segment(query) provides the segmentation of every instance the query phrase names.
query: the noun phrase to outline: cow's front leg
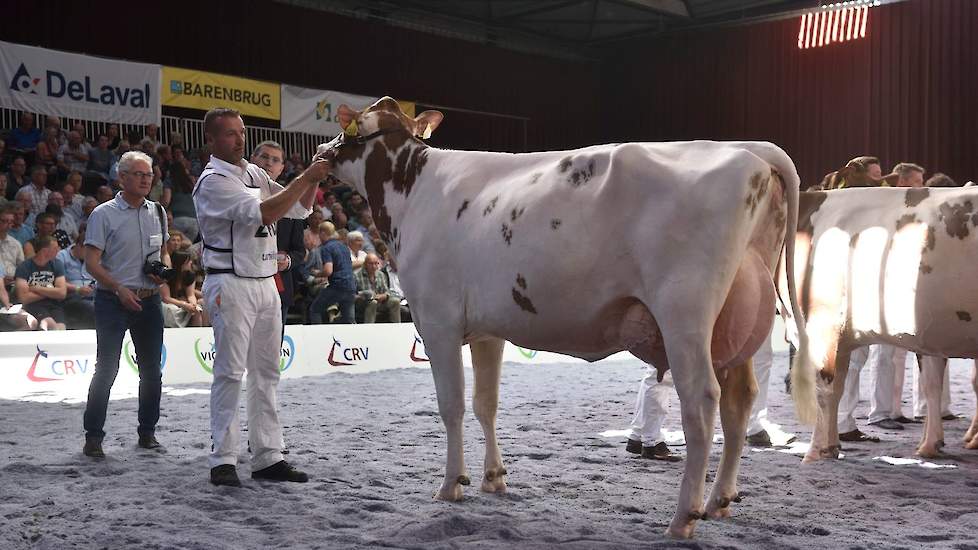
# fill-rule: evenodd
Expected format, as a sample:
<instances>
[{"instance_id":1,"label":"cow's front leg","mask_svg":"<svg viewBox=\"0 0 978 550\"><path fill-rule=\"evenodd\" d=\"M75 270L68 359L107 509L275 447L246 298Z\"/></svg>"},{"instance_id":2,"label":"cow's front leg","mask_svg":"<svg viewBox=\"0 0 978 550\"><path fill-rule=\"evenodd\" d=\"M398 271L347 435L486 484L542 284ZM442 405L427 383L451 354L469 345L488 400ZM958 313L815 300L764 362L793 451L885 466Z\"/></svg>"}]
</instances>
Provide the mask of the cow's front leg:
<instances>
[{"instance_id":1,"label":"cow's front leg","mask_svg":"<svg viewBox=\"0 0 978 550\"><path fill-rule=\"evenodd\" d=\"M978 359L974 363L972 375L972 385L976 398L976 410L972 420L971 424L965 434L964 438L965 448L970 449L978 449Z\"/></svg>"},{"instance_id":2,"label":"cow's front leg","mask_svg":"<svg viewBox=\"0 0 978 550\"><path fill-rule=\"evenodd\" d=\"M495 493L506 492L505 471L496 437L496 415L497 411L502 358L505 342L501 338L471 343L474 381L473 394L473 410L483 429L486 442L484 468L484 475L481 488L484 492Z\"/></svg>"},{"instance_id":3,"label":"cow's front leg","mask_svg":"<svg viewBox=\"0 0 978 550\"><path fill-rule=\"evenodd\" d=\"M942 408L941 402L943 383L943 378L946 372L947 361L945 358L922 355L920 369L920 379L923 389L927 410L923 438L917 450L917 455L927 458L934 458L940 455L940 448L943 444L943 427L941 415Z\"/></svg>"},{"instance_id":4,"label":"cow's front leg","mask_svg":"<svg viewBox=\"0 0 978 550\"><path fill-rule=\"evenodd\" d=\"M676 389L680 399L682 420L687 446L687 458L676 513L667 530L668 535L675 538L691 538L695 528L695 521L704 517L703 498L707 466L720 390L716 376L712 368L708 335L704 335L701 341L696 339L695 332L680 333L678 338L665 337L665 345Z\"/></svg>"},{"instance_id":5,"label":"cow's front leg","mask_svg":"<svg viewBox=\"0 0 978 550\"><path fill-rule=\"evenodd\" d=\"M719 408L724 437L723 450L715 483L706 507L706 515L712 519L727 518L730 514L729 503L738 501L737 480L741 453L744 447L748 421L754 400L758 392L758 388L752 368L752 361L748 360L745 364L728 368L726 373L718 373L721 388Z\"/></svg>"},{"instance_id":6,"label":"cow's front leg","mask_svg":"<svg viewBox=\"0 0 978 550\"><path fill-rule=\"evenodd\" d=\"M439 412L446 429L447 439L447 450L445 478L435 498L448 501L460 501L463 497L462 486L470 483L465 471L463 444L464 390L465 383L461 355L461 337L448 336L456 331L440 326L426 328L422 333L425 344L425 350L429 358L436 389Z\"/></svg>"}]
</instances>

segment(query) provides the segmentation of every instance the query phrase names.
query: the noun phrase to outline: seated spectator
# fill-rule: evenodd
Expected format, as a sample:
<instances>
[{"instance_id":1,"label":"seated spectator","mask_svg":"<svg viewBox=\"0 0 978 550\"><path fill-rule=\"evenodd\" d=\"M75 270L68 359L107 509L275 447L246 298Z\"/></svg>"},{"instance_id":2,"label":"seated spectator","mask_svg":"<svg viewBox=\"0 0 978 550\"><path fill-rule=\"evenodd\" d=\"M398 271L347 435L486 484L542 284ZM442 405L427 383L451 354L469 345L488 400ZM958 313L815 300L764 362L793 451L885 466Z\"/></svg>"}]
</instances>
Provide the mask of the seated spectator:
<instances>
[{"instance_id":1,"label":"seated spectator","mask_svg":"<svg viewBox=\"0 0 978 550\"><path fill-rule=\"evenodd\" d=\"M57 139L59 146L67 141L67 132L63 129L61 120L58 116L52 115L45 116L44 130L42 132L42 136L46 134L49 129L55 130ZM57 148L55 148L53 152L57 153Z\"/></svg>"},{"instance_id":2,"label":"seated spectator","mask_svg":"<svg viewBox=\"0 0 978 550\"><path fill-rule=\"evenodd\" d=\"M84 172L86 170L90 156L90 146L84 142L80 133L73 129L68 135L68 142L61 146L57 155L57 162L59 170L59 174L64 178L72 171Z\"/></svg>"},{"instance_id":3,"label":"seated spectator","mask_svg":"<svg viewBox=\"0 0 978 550\"><path fill-rule=\"evenodd\" d=\"M347 228L349 220L341 204L337 202L331 208L331 221L338 230Z\"/></svg>"},{"instance_id":4,"label":"seated spectator","mask_svg":"<svg viewBox=\"0 0 978 550\"><path fill-rule=\"evenodd\" d=\"M115 194L112 188L106 185L98 187L95 197L99 205L111 200L114 198Z\"/></svg>"},{"instance_id":5,"label":"seated spectator","mask_svg":"<svg viewBox=\"0 0 978 550\"><path fill-rule=\"evenodd\" d=\"M83 211L84 197L76 192L78 188L73 181L72 176L77 175L79 184L81 181L81 175L73 172L69 177L69 179L62 188L61 193L64 205L63 209L66 216L71 216L76 223L83 217Z\"/></svg>"},{"instance_id":6,"label":"seated spectator","mask_svg":"<svg viewBox=\"0 0 978 550\"><path fill-rule=\"evenodd\" d=\"M358 273L362 268L366 259L367 252L363 250L364 244L364 235L358 231L352 231L347 234L346 241L350 251L352 264L354 273Z\"/></svg>"},{"instance_id":7,"label":"seated spectator","mask_svg":"<svg viewBox=\"0 0 978 550\"><path fill-rule=\"evenodd\" d=\"M79 223L88 221L89 217L94 209L99 205L98 201L93 197L89 196L83 198L82 205L82 217L76 221L80 222Z\"/></svg>"},{"instance_id":8,"label":"seated spectator","mask_svg":"<svg viewBox=\"0 0 978 550\"><path fill-rule=\"evenodd\" d=\"M356 275L357 289L357 295L355 301L358 322L362 318L364 323L375 323L378 312L384 313L389 323L400 323L400 303L401 297L392 292L386 276L381 269L381 259L375 254L367 254L362 271Z\"/></svg>"},{"instance_id":9,"label":"seated spectator","mask_svg":"<svg viewBox=\"0 0 978 550\"><path fill-rule=\"evenodd\" d=\"M154 123L150 123L145 128L145 133L140 141L148 141L154 150L160 144L159 129L158 125ZM152 151L146 153L152 156Z\"/></svg>"},{"instance_id":10,"label":"seated spectator","mask_svg":"<svg viewBox=\"0 0 978 550\"><path fill-rule=\"evenodd\" d=\"M23 245L15 238L8 233L13 226L15 217L14 208L8 207L0 210L0 266L6 275L4 277L2 286L9 286L13 285L16 268L25 260L23 252Z\"/></svg>"},{"instance_id":11,"label":"seated spectator","mask_svg":"<svg viewBox=\"0 0 978 550\"><path fill-rule=\"evenodd\" d=\"M23 223L34 229L36 214L32 213L32 194L30 191L30 185L18 191L15 197L16 202L20 204L23 208L25 217Z\"/></svg>"},{"instance_id":12,"label":"seated spectator","mask_svg":"<svg viewBox=\"0 0 978 550\"><path fill-rule=\"evenodd\" d=\"M160 168L161 174L160 176L162 180L167 180L169 177L169 173L173 160L171 147L167 145L157 145L155 152L152 156L156 160L155 164Z\"/></svg>"},{"instance_id":13,"label":"seated spectator","mask_svg":"<svg viewBox=\"0 0 978 550\"><path fill-rule=\"evenodd\" d=\"M58 252L56 259L61 262L64 267L66 283L66 298L63 304L67 320L67 326L73 329L94 329L94 300L95 282L85 266L85 259L84 240L86 224L82 223L78 230L78 237L73 245Z\"/></svg>"},{"instance_id":14,"label":"seated spectator","mask_svg":"<svg viewBox=\"0 0 978 550\"><path fill-rule=\"evenodd\" d=\"M172 213L173 219L173 226L184 232L191 241L196 241L199 231L193 197L194 180L182 163L173 162L170 166L170 177L164 183L161 202L168 212Z\"/></svg>"},{"instance_id":15,"label":"seated spectator","mask_svg":"<svg viewBox=\"0 0 978 550\"><path fill-rule=\"evenodd\" d=\"M198 178L209 161L210 153L209 147L206 145L195 150L192 156L190 174Z\"/></svg>"},{"instance_id":16,"label":"seated spectator","mask_svg":"<svg viewBox=\"0 0 978 550\"><path fill-rule=\"evenodd\" d=\"M24 255L26 259L31 259L37 252L42 239L50 239L59 245L59 250L62 248L55 235L57 228L57 219L55 215L47 212L43 212L37 218L35 225L36 235L24 244Z\"/></svg>"},{"instance_id":17,"label":"seated spectator","mask_svg":"<svg viewBox=\"0 0 978 550\"><path fill-rule=\"evenodd\" d=\"M31 177L31 184L20 191L28 191L30 195L31 201L29 208L29 212L36 215L43 211L48 203L49 196L51 192L47 187L48 175L44 167L40 165L34 165L31 169L30 175Z\"/></svg>"},{"instance_id":18,"label":"seated spectator","mask_svg":"<svg viewBox=\"0 0 978 550\"><path fill-rule=\"evenodd\" d=\"M176 229L168 229L168 231L170 238L165 244L167 253L171 255L176 252L184 250L189 247L190 243L182 232ZM168 223L168 228L171 227Z\"/></svg>"},{"instance_id":19,"label":"seated spectator","mask_svg":"<svg viewBox=\"0 0 978 550\"><path fill-rule=\"evenodd\" d=\"M206 325L202 301L198 301L196 293L196 274L193 269L190 255L186 252L178 251L171 254L171 263L178 274L170 281L160 285L160 293L163 304L163 311L164 327L169 328L174 328L190 326L199 327Z\"/></svg>"},{"instance_id":20,"label":"seated spectator","mask_svg":"<svg viewBox=\"0 0 978 550\"><path fill-rule=\"evenodd\" d=\"M81 122L76 122L72 127L71 131L77 132L80 138L81 142L86 144L90 149L92 145L87 137L86 128L85 124ZM70 132L68 132L68 138L70 142Z\"/></svg>"},{"instance_id":21,"label":"seated spectator","mask_svg":"<svg viewBox=\"0 0 978 550\"><path fill-rule=\"evenodd\" d=\"M30 330L36 328L36 320L29 314L23 311L19 313L0 312L0 332ZM13 305L5 285L0 285L0 306L5 310L9 310ZM0 265L0 277L7 278L7 273L4 269L3 265Z\"/></svg>"},{"instance_id":22,"label":"seated spectator","mask_svg":"<svg viewBox=\"0 0 978 550\"><path fill-rule=\"evenodd\" d=\"M34 237L34 231L33 227L25 223L26 212L21 202L12 202L7 205L7 210L11 212L14 217L13 222L8 230L8 234L16 239L22 246L27 242Z\"/></svg>"},{"instance_id":23,"label":"seated spectator","mask_svg":"<svg viewBox=\"0 0 978 550\"><path fill-rule=\"evenodd\" d=\"M16 271L16 293L25 310L38 319L41 330L65 330L65 316L63 306L66 295L64 267L55 257L60 249L55 241L49 235L37 240L37 254L23 262Z\"/></svg>"},{"instance_id":24,"label":"seated spectator","mask_svg":"<svg viewBox=\"0 0 978 550\"><path fill-rule=\"evenodd\" d=\"M322 324L325 317L330 323L333 316L326 311L332 309L339 318L338 322L344 324L351 324L355 323L354 310L354 302L356 287L350 257L350 249L338 239L338 234L329 222L323 222L325 239L319 250L322 261L322 275L327 278L328 283L325 287L321 288L310 306L309 313L309 320L311 324Z\"/></svg>"},{"instance_id":25,"label":"seated spectator","mask_svg":"<svg viewBox=\"0 0 978 550\"><path fill-rule=\"evenodd\" d=\"M68 248L76 238L78 231L78 224L69 216L65 216L59 204L50 202L44 212L55 217L56 227L53 237L57 240L62 249Z\"/></svg>"},{"instance_id":26,"label":"seated spectator","mask_svg":"<svg viewBox=\"0 0 978 550\"><path fill-rule=\"evenodd\" d=\"M181 133L177 131L171 131L169 135L169 145L172 147L179 147L182 149L184 145L184 141L183 137Z\"/></svg>"},{"instance_id":27,"label":"seated spectator","mask_svg":"<svg viewBox=\"0 0 978 550\"><path fill-rule=\"evenodd\" d=\"M108 136L103 134L98 136L96 143L96 147L90 150L86 174L93 175L102 179L104 184L109 182L109 171L114 161L114 153L108 148L109 142Z\"/></svg>"},{"instance_id":28,"label":"seated spectator","mask_svg":"<svg viewBox=\"0 0 978 550\"><path fill-rule=\"evenodd\" d=\"M118 124L110 124L107 129L107 135L109 142L108 148L114 151L119 145L121 141L121 137Z\"/></svg>"},{"instance_id":29,"label":"seated spectator","mask_svg":"<svg viewBox=\"0 0 978 550\"><path fill-rule=\"evenodd\" d=\"M304 231L303 240L306 253L301 271L303 280L308 288L307 294L311 296L318 292L319 288L326 285L328 277L323 276L321 272L322 268L322 262L319 253L319 248L323 242L320 235L324 234L331 234L334 230L332 224L328 222L321 222L319 230L307 229Z\"/></svg>"},{"instance_id":30,"label":"seated spectator","mask_svg":"<svg viewBox=\"0 0 978 550\"><path fill-rule=\"evenodd\" d=\"M352 220L356 219L356 217L366 206L366 202L362 195L359 192L353 191L347 199L347 211L348 217Z\"/></svg>"},{"instance_id":31,"label":"seated spectator","mask_svg":"<svg viewBox=\"0 0 978 550\"><path fill-rule=\"evenodd\" d=\"M17 156L11 163L10 171L8 173L7 182L6 199L13 200L17 192L22 188L30 184L30 181L27 175L27 165L25 159L21 156Z\"/></svg>"},{"instance_id":32,"label":"seated spectator","mask_svg":"<svg viewBox=\"0 0 978 550\"><path fill-rule=\"evenodd\" d=\"M19 126L11 131L7 138L7 148L12 151L30 157L32 161L38 144L42 139L42 135L39 129L35 127L34 115L30 113L24 112L19 116Z\"/></svg>"},{"instance_id":33,"label":"seated spectator","mask_svg":"<svg viewBox=\"0 0 978 550\"><path fill-rule=\"evenodd\" d=\"M126 140L122 140L117 147L113 149L114 159L109 171L109 184L112 188L121 189L120 180L118 173L118 162L122 155L129 151L131 149L130 142ZM89 192L87 190L82 193L88 195L95 195L94 191Z\"/></svg>"},{"instance_id":34,"label":"seated spectator","mask_svg":"<svg viewBox=\"0 0 978 550\"><path fill-rule=\"evenodd\" d=\"M382 266L381 270L387 277L392 294L400 296L400 318L402 322L410 322L412 318L408 303L401 288L396 268L396 263L390 254L388 246L382 240L375 243L378 254L382 261Z\"/></svg>"},{"instance_id":35,"label":"seated spectator","mask_svg":"<svg viewBox=\"0 0 978 550\"><path fill-rule=\"evenodd\" d=\"M49 174L57 174L57 155L63 143L59 140L60 132L60 128L50 127L46 127L43 140L38 144L36 152L35 162L45 167Z\"/></svg>"},{"instance_id":36,"label":"seated spectator","mask_svg":"<svg viewBox=\"0 0 978 550\"><path fill-rule=\"evenodd\" d=\"M5 172L9 170L9 160L6 155L6 142L0 139L0 171Z\"/></svg>"},{"instance_id":37,"label":"seated spectator","mask_svg":"<svg viewBox=\"0 0 978 550\"><path fill-rule=\"evenodd\" d=\"M929 178L927 180L924 185L926 187L942 187L949 188L958 187L957 183L950 177L942 173L939 172L934 174Z\"/></svg>"},{"instance_id":38,"label":"seated spectator","mask_svg":"<svg viewBox=\"0 0 978 550\"><path fill-rule=\"evenodd\" d=\"M8 180L6 173L0 173L0 208L3 208L9 201L6 197L7 184ZM1 140L0 143L4 143Z\"/></svg>"}]
</instances>

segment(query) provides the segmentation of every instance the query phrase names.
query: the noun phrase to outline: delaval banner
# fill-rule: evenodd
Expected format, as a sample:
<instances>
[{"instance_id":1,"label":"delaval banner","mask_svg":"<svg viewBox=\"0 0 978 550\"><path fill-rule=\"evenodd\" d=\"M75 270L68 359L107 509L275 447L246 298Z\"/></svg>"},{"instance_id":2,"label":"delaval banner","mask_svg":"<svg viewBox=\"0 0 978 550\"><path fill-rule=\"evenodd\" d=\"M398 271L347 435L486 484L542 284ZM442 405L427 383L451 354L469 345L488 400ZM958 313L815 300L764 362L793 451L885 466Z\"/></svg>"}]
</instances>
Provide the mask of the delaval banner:
<instances>
[{"instance_id":1,"label":"delaval banner","mask_svg":"<svg viewBox=\"0 0 978 550\"><path fill-rule=\"evenodd\" d=\"M160 65L137 63L102 58L4 42L0 42L0 107L82 119L142 125L160 122Z\"/></svg>"},{"instance_id":2,"label":"delaval banner","mask_svg":"<svg viewBox=\"0 0 978 550\"><path fill-rule=\"evenodd\" d=\"M344 93L335 91L312 89L282 84L281 89L282 107L281 130L325 136L334 136L341 131L338 121L337 109L344 104L356 110L361 110L375 102L379 98ZM411 117L415 117L415 103L405 101L398 101L403 111Z\"/></svg>"}]
</instances>

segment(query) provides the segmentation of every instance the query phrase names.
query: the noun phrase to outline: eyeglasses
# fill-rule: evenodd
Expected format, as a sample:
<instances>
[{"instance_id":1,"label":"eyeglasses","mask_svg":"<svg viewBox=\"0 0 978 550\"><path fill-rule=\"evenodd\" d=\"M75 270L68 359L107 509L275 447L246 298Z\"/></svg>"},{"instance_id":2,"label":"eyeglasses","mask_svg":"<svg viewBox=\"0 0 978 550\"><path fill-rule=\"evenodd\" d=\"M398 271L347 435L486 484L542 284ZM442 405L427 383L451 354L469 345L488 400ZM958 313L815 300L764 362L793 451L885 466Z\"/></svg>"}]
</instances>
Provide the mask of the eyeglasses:
<instances>
[{"instance_id":1,"label":"eyeglasses","mask_svg":"<svg viewBox=\"0 0 978 550\"><path fill-rule=\"evenodd\" d=\"M273 164L283 163L283 159L276 157L274 157L264 153L258 155L258 159L259 158Z\"/></svg>"},{"instance_id":2,"label":"eyeglasses","mask_svg":"<svg viewBox=\"0 0 978 550\"><path fill-rule=\"evenodd\" d=\"M151 172L132 171L134 172L125 172L138 178L147 179L152 179L155 175Z\"/></svg>"}]
</instances>

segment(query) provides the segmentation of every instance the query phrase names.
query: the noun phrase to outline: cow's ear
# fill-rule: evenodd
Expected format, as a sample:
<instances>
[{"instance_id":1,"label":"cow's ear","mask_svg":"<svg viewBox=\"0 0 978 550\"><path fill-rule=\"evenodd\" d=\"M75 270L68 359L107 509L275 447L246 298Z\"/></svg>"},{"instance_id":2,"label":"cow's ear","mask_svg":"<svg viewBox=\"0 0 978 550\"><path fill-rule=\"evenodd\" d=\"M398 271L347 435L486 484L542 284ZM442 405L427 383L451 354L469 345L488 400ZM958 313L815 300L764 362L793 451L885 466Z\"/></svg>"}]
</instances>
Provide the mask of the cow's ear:
<instances>
[{"instance_id":1,"label":"cow's ear","mask_svg":"<svg viewBox=\"0 0 978 550\"><path fill-rule=\"evenodd\" d=\"M445 117L441 112L434 110L427 110L415 117L415 135L427 140Z\"/></svg>"},{"instance_id":2,"label":"cow's ear","mask_svg":"<svg viewBox=\"0 0 978 550\"><path fill-rule=\"evenodd\" d=\"M338 122L340 126L346 134L356 135L357 131L356 124L356 119L358 115L357 111L352 109L345 104L341 104L337 110Z\"/></svg>"}]
</instances>

